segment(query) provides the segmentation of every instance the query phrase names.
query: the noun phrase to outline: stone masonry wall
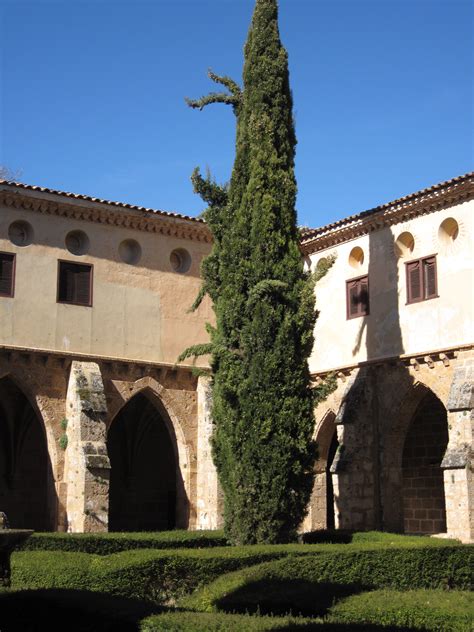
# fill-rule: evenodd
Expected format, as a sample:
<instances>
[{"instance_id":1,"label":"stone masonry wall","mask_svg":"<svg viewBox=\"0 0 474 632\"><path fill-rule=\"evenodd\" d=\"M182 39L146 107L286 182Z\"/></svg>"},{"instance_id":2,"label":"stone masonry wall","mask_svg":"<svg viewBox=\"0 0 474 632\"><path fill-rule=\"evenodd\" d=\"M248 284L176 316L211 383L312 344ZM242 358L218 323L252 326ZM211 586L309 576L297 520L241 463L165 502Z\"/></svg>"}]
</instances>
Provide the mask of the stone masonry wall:
<instances>
[{"instance_id":1,"label":"stone masonry wall","mask_svg":"<svg viewBox=\"0 0 474 632\"><path fill-rule=\"evenodd\" d=\"M446 510L444 489L443 472L440 466L445 453L448 441L447 417L445 409L439 400L433 396L428 395L421 403L406 437L402 463L403 491L404 531L409 533L433 534L446 532Z\"/></svg>"},{"instance_id":2,"label":"stone masonry wall","mask_svg":"<svg viewBox=\"0 0 474 632\"><path fill-rule=\"evenodd\" d=\"M355 368L339 374L337 390L315 410L317 432L328 415L335 414L340 446L332 466L337 528L366 529L380 528L391 531L402 531L410 526L404 524L403 507L403 447L419 404L431 393L439 400L448 416L445 426L450 441L444 454L437 454L436 459L443 462L435 469L439 484L444 471L444 491L446 507L447 535L466 541L474 541L474 497L472 463L473 412L473 396L474 354L472 350L460 350L414 358L378 362L361 369ZM441 507L417 506L419 517L409 516L413 520L437 520L423 525L425 532L442 530ZM315 496L321 493L322 464L316 463L316 483L309 513L312 524L323 524L322 505ZM436 493L427 490L436 488L433 476L421 476L426 486L419 491L434 501ZM440 441L440 431L428 426L425 433L431 438L425 440L433 444Z\"/></svg>"}]
</instances>

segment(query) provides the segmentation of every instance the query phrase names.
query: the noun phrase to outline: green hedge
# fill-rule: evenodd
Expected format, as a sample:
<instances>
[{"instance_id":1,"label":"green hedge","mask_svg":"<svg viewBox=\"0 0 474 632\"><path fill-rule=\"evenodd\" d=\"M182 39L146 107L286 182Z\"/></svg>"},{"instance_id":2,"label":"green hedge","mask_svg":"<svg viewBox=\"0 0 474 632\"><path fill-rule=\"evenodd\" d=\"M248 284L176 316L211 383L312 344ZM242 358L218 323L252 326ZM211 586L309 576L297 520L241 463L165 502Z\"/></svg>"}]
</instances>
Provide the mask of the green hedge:
<instances>
[{"instance_id":1,"label":"green hedge","mask_svg":"<svg viewBox=\"0 0 474 632\"><path fill-rule=\"evenodd\" d=\"M175 530L164 532L116 533L90 533L80 534L58 533L35 533L23 545L22 550L80 552L101 555L108 555L128 550L143 549L159 549L159 550L221 547L229 545L222 531L195 531ZM444 546L448 543L455 545L455 541L418 536L410 536L381 532L350 532L349 531L318 531L301 535L301 541L306 544L345 544L349 546L358 547L362 545L399 546Z\"/></svg>"},{"instance_id":2,"label":"green hedge","mask_svg":"<svg viewBox=\"0 0 474 632\"><path fill-rule=\"evenodd\" d=\"M103 555L107 555L128 550L141 549L165 549L221 547L229 544L221 531L192 531L176 530L165 532L124 533L90 533L80 534L58 533L35 533L23 545L22 550L41 550L79 552Z\"/></svg>"},{"instance_id":3,"label":"green hedge","mask_svg":"<svg viewBox=\"0 0 474 632\"><path fill-rule=\"evenodd\" d=\"M409 630L437 630L445 632L470 632L473 613L473 595L457 591L418 591L406 592L378 591L348 598L331 608L330 616L324 620L284 617L277 617L169 611L137 601L88 591L62 590L10 591L0 590L0 620L2 632L16 632L20 630L66 630L70 632L135 632L140 628L142 632L178 631L187 632L259 632L267 630L313 630L317 632L383 632Z\"/></svg>"},{"instance_id":4,"label":"green hedge","mask_svg":"<svg viewBox=\"0 0 474 632\"><path fill-rule=\"evenodd\" d=\"M340 602L331 608L329 619L338 622L400 626L405 626L414 629L438 630L445 632L472 632L474 625L474 594L467 592L455 591L424 590L401 592L382 590L360 594L350 597Z\"/></svg>"},{"instance_id":5,"label":"green hedge","mask_svg":"<svg viewBox=\"0 0 474 632\"><path fill-rule=\"evenodd\" d=\"M283 613L325 615L333 601L367 589L387 587L404 590L420 588L452 588L468 590L472 588L472 569L474 565L474 547L465 546L385 548L372 548L362 547L358 550L333 546L333 552L323 551L316 555L307 555L297 558L293 556L280 560L266 563L221 577L179 602L182 607L205 612L257 612L279 614Z\"/></svg>"},{"instance_id":6,"label":"green hedge","mask_svg":"<svg viewBox=\"0 0 474 632\"><path fill-rule=\"evenodd\" d=\"M69 588L97 591L152 601L156 603L168 603L226 573L265 561L278 559L288 554L306 554L314 547L298 545L257 546L202 549L160 550L141 550L127 551L107 556L53 551L19 551L12 555L12 579L14 589Z\"/></svg>"}]
</instances>

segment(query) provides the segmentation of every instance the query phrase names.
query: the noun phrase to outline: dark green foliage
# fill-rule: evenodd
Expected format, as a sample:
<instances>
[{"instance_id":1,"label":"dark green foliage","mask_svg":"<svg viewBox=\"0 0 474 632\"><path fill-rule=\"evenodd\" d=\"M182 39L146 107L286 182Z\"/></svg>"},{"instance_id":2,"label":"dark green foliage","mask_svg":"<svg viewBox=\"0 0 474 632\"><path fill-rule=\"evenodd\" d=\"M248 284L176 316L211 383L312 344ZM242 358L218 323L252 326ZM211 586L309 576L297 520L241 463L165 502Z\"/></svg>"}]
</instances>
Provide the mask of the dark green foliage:
<instances>
[{"instance_id":1,"label":"dark green foliage","mask_svg":"<svg viewBox=\"0 0 474 632\"><path fill-rule=\"evenodd\" d=\"M335 598L346 591L354 593L375 588L390 588L404 590L420 588L435 589L453 589L470 590L472 586L472 568L474 564L474 547L446 546L408 546L404 548L390 548L365 545L314 545L320 553L296 558L292 556L273 562L266 563L221 577L181 602L187 608L202 611L236 611L249 609L249 602L254 611L282 613L282 597L286 590L292 595L294 586L299 587L295 594L296 608L305 613L321 614L321 598L316 601L315 596L319 593L321 584L326 584L326 591ZM326 599L323 603L324 610L330 605Z\"/></svg>"},{"instance_id":2,"label":"dark green foliage","mask_svg":"<svg viewBox=\"0 0 474 632\"><path fill-rule=\"evenodd\" d=\"M79 534L57 533L35 533L23 545L22 550L42 550L80 552L104 555L135 549L165 549L223 547L228 543L222 531L188 531L176 530L167 532L139 533L89 533Z\"/></svg>"},{"instance_id":3,"label":"dark green foliage","mask_svg":"<svg viewBox=\"0 0 474 632\"><path fill-rule=\"evenodd\" d=\"M385 533L353 533L349 544L283 545L171 550L135 550L106 556L58 551L26 551L14 553L12 558L14 590L0 590L0 622L2 630L69 630L73 632L95 630L137 630L140 623L143 630L181 630L190 632L220 630L281 630L314 629L320 632L377 631L418 629L466 631L466 619L472 611L472 597L455 590L432 593L428 590L402 593L387 591L359 594L361 589L385 586L406 589L422 587L469 588L472 578L473 547L431 538L402 536ZM283 618L260 616L237 616L221 613L200 614L217 608L275 613L286 611L325 614L325 619ZM163 608L177 603L180 611L168 612ZM153 611L159 615L148 617Z\"/></svg>"},{"instance_id":4,"label":"dark green foliage","mask_svg":"<svg viewBox=\"0 0 474 632\"><path fill-rule=\"evenodd\" d=\"M63 550L49 551L20 551L12 555L13 583L15 588L63 588L99 591L163 603L179 597L227 573L267 561L298 556L302 565L318 564L317 560L323 559L328 569L324 581L332 582L355 583L353 579L344 579L345 570L347 566L345 552L366 561L379 552L383 559L387 554L385 574L391 572L388 568L393 561L397 562L397 555L407 556L405 561L423 559L424 552L431 549L437 551L440 573L451 558L451 551L456 548L452 543L441 540L373 533L368 536L366 541L357 542L363 534L354 534L353 543L336 545L321 544L315 545L290 544L216 548L161 550L130 550L110 555L74 553ZM467 564L469 560L469 548L459 546L459 553ZM107 538L108 534L102 534L96 538L106 544L119 538ZM455 586L458 587L460 571L455 556ZM70 541L87 542L88 536L74 536ZM134 540L127 541L126 534L110 534L116 536L122 535L129 546ZM424 571L422 565L420 573L430 573L429 564ZM337 570L340 557L343 571ZM141 544L140 538L136 536L135 543ZM53 541L45 538L45 542L49 544ZM98 545L97 550L103 551Z\"/></svg>"},{"instance_id":5,"label":"dark green foliage","mask_svg":"<svg viewBox=\"0 0 474 632\"><path fill-rule=\"evenodd\" d=\"M473 600L472 594L455 591L448 592L434 591L413 591L409 592L377 591L351 597L336 604L325 621L291 617L256 616L176 611L167 611L162 608L135 600L86 591L52 589L31 591L0 591L0 620L3 632L32 631L38 630L78 632L135 632L139 629L145 632L229 632L261 632L269 630L313 630L317 632L385 632L407 630L439 630L445 632L471 632Z\"/></svg>"},{"instance_id":6,"label":"dark green foliage","mask_svg":"<svg viewBox=\"0 0 474 632\"><path fill-rule=\"evenodd\" d=\"M213 454L225 498L225 532L233 543L286 542L294 538L306 510L313 483L313 465L317 449L312 441L315 395L310 388L310 377L307 360L312 350L315 319L314 280L304 272L295 213L296 185L294 174L295 138L289 82L287 54L279 39L277 0L257 0L245 50L242 92L230 78L210 77L228 88L230 94L212 94L189 104L199 108L215 102L232 103L237 117L236 157L229 189L221 188L195 171L193 178L195 189L210 204L204 215L214 237L213 249L202 268L203 290L196 302L196 307L206 292L212 299L216 316L216 327L209 330L212 345L185 351L180 359L205 351L212 356L214 433ZM333 387L333 383L315 394L317 398Z\"/></svg>"}]
</instances>

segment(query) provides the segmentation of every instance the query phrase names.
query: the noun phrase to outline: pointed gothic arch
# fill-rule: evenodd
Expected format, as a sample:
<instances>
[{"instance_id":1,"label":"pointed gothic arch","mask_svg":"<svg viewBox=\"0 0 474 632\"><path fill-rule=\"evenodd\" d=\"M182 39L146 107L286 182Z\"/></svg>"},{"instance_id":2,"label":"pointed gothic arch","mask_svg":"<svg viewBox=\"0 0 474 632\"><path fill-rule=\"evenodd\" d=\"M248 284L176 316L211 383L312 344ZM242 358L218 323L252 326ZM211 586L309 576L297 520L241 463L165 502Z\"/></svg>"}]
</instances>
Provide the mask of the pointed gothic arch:
<instances>
[{"instance_id":1,"label":"pointed gothic arch","mask_svg":"<svg viewBox=\"0 0 474 632\"><path fill-rule=\"evenodd\" d=\"M446 533L446 506L443 471L441 465L449 440L446 408L433 391L427 388L411 419L406 433L401 457L403 524L403 529L405 533L427 534Z\"/></svg>"},{"instance_id":2,"label":"pointed gothic arch","mask_svg":"<svg viewBox=\"0 0 474 632\"><path fill-rule=\"evenodd\" d=\"M307 530L330 529L335 528L336 521L335 512L335 499L333 479L334 475L331 470L338 445L337 432L335 421L336 416L333 410L328 410L317 425L314 438L317 444L317 457L314 467L315 477L306 526Z\"/></svg>"},{"instance_id":3,"label":"pointed gothic arch","mask_svg":"<svg viewBox=\"0 0 474 632\"><path fill-rule=\"evenodd\" d=\"M107 443L111 466L109 521L109 531L167 530L175 527L187 528L189 519L189 507L186 481L183 472L189 473L188 451L180 424L170 407L162 400L166 399L163 387L149 378L136 382L125 402L115 414L109 426Z\"/></svg>"},{"instance_id":4,"label":"pointed gothic arch","mask_svg":"<svg viewBox=\"0 0 474 632\"><path fill-rule=\"evenodd\" d=\"M32 528L38 531L52 530L56 523L57 503L46 426L35 400L13 375L7 374L0 377L0 509L6 513L13 528Z\"/></svg>"}]
</instances>

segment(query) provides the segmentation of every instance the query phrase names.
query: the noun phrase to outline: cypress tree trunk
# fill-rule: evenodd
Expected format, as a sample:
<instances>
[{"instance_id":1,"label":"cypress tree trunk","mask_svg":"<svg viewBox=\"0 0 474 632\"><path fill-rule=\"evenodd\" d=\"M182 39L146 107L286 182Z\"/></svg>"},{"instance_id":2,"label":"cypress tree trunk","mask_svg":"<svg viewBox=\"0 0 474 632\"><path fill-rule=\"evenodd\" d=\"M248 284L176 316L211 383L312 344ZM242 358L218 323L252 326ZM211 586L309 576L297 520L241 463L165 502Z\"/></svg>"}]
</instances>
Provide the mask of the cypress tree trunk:
<instances>
[{"instance_id":1,"label":"cypress tree trunk","mask_svg":"<svg viewBox=\"0 0 474 632\"><path fill-rule=\"evenodd\" d=\"M213 455L225 498L225 530L232 542L241 544L286 542L292 539L304 516L312 487L315 447L312 441L314 396L310 388L310 378L307 360L312 350L315 319L313 280L304 272L295 213L296 185L294 171L295 137L289 81L287 54L279 39L277 0L257 0L245 50L244 85L243 93L229 78L210 77L229 88L233 95L213 94L189 105L201 108L211 102L232 103L237 116L236 158L229 188L224 199L223 190L194 174L195 189L211 204L205 215L214 236L214 249L203 268L204 288L212 298L216 315L216 329L210 329L211 344L194 350L212 352L214 415Z\"/></svg>"}]
</instances>

